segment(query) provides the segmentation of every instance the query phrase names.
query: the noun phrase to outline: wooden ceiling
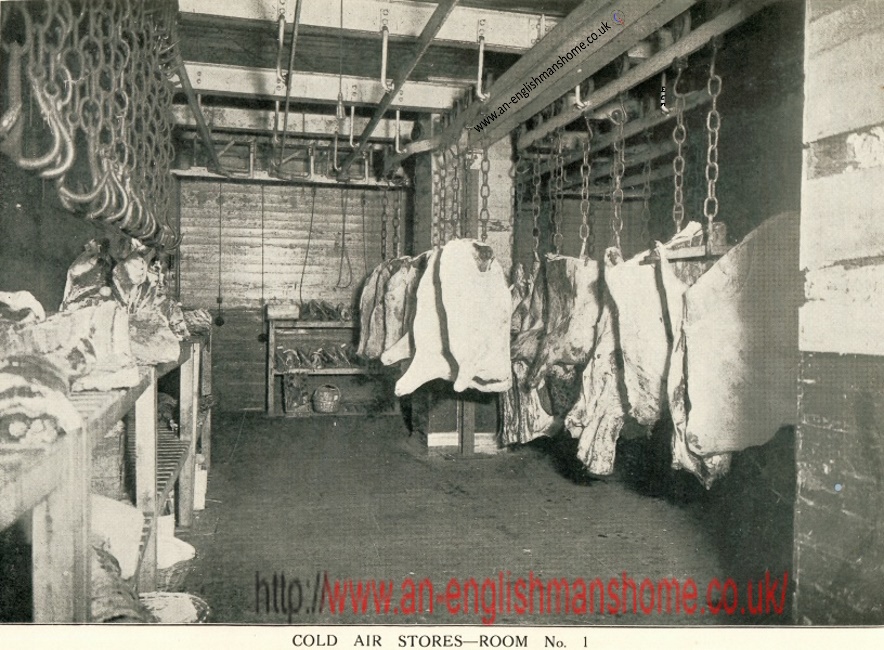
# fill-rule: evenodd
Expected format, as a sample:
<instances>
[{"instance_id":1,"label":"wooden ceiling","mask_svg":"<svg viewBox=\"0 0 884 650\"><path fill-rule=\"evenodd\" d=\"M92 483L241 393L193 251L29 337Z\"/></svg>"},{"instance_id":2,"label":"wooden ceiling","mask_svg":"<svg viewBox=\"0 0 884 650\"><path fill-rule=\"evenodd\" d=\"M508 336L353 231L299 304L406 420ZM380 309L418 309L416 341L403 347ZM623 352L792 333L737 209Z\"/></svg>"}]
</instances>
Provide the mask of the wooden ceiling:
<instances>
[{"instance_id":1,"label":"wooden ceiling","mask_svg":"<svg viewBox=\"0 0 884 650\"><path fill-rule=\"evenodd\" d=\"M669 118L651 113L661 74L670 68L675 57L691 54L775 0L461 0L300 0L297 37L291 103L305 114L327 115L334 112L340 76L344 76L344 104L356 106L357 115L379 125L375 137L390 138L393 113L401 108L403 120L417 120L421 113L449 114L446 127L393 161L393 165L416 150L428 150L466 139L470 147L486 146L514 131L523 131L517 140L520 149L545 147L553 124L567 129L571 122L582 124L582 111L573 107L574 86L582 83L594 116L604 120L606 104L632 92L638 118L656 124ZM179 45L195 89L217 117L224 107L269 112L286 97L276 68L287 69L297 4L294 0L180 0ZM627 21L593 43L580 56L481 132L472 127L510 98L526 80L542 71L612 16L616 9ZM411 69L401 87L386 95L381 86L382 24L389 25L388 78L392 79L400 69ZM411 67L415 50L438 5L446 6L448 12L417 63ZM484 103L475 100L480 33L487 41L482 79L491 97ZM285 18L284 37L280 48L277 19L281 10ZM556 105L554 120L538 118L551 105ZM273 123L265 117L251 122ZM588 78L594 91L585 90Z\"/></svg>"}]
</instances>

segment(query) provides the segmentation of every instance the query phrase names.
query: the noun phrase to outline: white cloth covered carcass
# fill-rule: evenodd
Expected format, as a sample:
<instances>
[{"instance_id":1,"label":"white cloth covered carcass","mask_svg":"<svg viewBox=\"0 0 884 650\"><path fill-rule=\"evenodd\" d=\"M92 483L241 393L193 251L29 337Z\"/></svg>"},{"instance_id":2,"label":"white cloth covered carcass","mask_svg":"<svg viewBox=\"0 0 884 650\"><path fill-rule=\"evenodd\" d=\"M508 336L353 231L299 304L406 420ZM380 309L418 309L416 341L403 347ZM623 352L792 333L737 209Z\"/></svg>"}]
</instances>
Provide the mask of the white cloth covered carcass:
<instances>
[{"instance_id":1,"label":"white cloth covered carcass","mask_svg":"<svg viewBox=\"0 0 884 650\"><path fill-rule=\"evenodd\" d=\"M687 378L685 373L684 296L690 285L676 275L676 269L666 260L666 249L661 245L657 245L657 251L660 258L659 264L661 284L667 309L668 320L673 339L673 346L667 376L667 398L673 426L672 447L672 469L683 469L692 473L708 488L717 479L726 474L730 466L730 454L713 455L708 457L700 457L689 450L686 437L688 415L686 398L687 394Z\"/></svg>"},{"instance_id":2,"label":"white cloth covered carcass","mask_svg":"<svg viewBox=\"0 0 884 650\"><path fill-rule=\"evenodd\" d=\"M798 310L803 301L803 283L798 258L799 222L798 213L785 213L765 221L712 266L685 294L684 332L686 345L687 394L690 405L687 424L686 437L690 451L702 456L738 451L768 442L780 427L795 423L797 411L798 343Z\"/></svg>"},{"instance_id":3,"label":"white cloth covered carcass","mask_svg":"<svg viewBox=\"0 0 884 650\"><path fill-rule=\"evenodd\" d=\"M461 239L449 242L439 251L432 251L418 285L413 330L414 356L408 369L396 384L396 396L408 394L431 379L454 380L454 389L459 392L471 388L487 392L500 392L508 389L511 383L509 332L512 306L510 293L503 272L490 247L474 240Z\"/></svg>"}]
</instances>

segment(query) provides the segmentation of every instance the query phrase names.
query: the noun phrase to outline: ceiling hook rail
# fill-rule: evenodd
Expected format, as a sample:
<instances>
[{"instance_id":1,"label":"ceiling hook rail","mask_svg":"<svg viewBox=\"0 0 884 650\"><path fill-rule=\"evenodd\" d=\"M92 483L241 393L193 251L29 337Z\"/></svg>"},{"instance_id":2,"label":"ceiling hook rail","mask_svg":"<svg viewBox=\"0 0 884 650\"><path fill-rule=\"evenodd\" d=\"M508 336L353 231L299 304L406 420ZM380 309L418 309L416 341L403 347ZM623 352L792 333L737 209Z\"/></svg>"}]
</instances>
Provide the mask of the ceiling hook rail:
<instances>
[{"instance_id":1,"label":"ceiling hook rail","mask_svg":"<svg viewBox=\"0 0 884 650\"><path fill-rule=\"evenodd\" d=\"M479 46L479 53L476 88L476 96L478 100L483 102L487 101L491 94L483 92L484 53L485 49L485 37L481 32L478 38Z\"/></svg>"},{"instance_id":2,"label":"ceiling hook rail","mask_svg":"<svg viewBox=\"0 0 884 650\"><path fill-rule=\"evenodd\" d=\"M387 79L388 46L389 44L389 27L385 24L381 28L382 36L382 51L381 74L381 83L382 87L386 93L392 92L394 88L394 82Z\"/></svg>"},{"instance_id":3,"label":"ceiling hook rail","mask_svg":"<svg viewBox=\"0 0 884 650\"><path fill-rule=\"evenodd\" d=\"M396 154L402 154L405 150L400 148L400 109L397 109L396 111L395 130L395 147L394 149Z\"/></svg>"},{"instance_id":4,"label":"ceiling hook rail","mask_svg":"<svg viewBox=\"0 0 884 650\"><path fill-rule=\"evenodd\" d=\"M579 111L584 111L590 108L590 102L581 100L581 94L580 83L575 87L573 104ZM594 89L594 82L590 78L588 87L587 94L591 94Z\"/></svg>"}]
</instances>

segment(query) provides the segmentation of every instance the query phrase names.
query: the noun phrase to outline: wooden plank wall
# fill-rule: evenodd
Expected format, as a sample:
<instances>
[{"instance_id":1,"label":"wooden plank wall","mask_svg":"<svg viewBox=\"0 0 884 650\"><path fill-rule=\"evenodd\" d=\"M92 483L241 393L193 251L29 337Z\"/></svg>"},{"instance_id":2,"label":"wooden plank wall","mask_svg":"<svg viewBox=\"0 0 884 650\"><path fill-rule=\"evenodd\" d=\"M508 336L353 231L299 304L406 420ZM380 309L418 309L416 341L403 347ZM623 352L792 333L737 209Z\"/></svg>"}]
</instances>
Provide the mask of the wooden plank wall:
<instances>
[{"instance_id":1,"label":"wooden plank wall","mask_svg":"<svg viewBox=\"0 0 884 650\"><path fill-rule=\"evenodd\" d=\"M225 410L263 409L265 346L258 338L263 331L262 292L266 302L291 303L316 299L355 306L365 276L381 259L382 191L365 190L365 227L362 220L362 188L317 187L312 230L311 222L312 187L306 186L263 184L263 229L262 224L262 185L251 182L223 182L189 179L181 183L180 299L185 306L216 310L219 281L219 213L221 225L220 280L226 324L215 330L213 361L216 397ZM389 191L388 250L392 255L392 212L395 207L396 191ZM352 268L352 279L348 278L346 262L338 282L344 239ZM402 192L402 232L405 228L406 200ZM347 200L347 219L344 227L342 194ZM310 250L301 282L309 238Z\"/></svg>"},{"instance_id":2,"label":"wooden plank wall","mask_svg":"<svg viewBox=\"0 0 884 650\"><path fill-rule=\"evenodd\" d=\"M801 268L805 275L805 303L800 311L801 389L796 457L798 476L794 554L796 574L795 614L797 622L808 624L882 624L881 605L884 600L884 501L881 496L884 477L884 328L881 317L881 289L884 284L884 205L880 189L884 180L884 105L881 101L881 76L884 69L884 4L876 0L811 0L807 3L805 56L804 155L801 219Z\"/></svg>"}]
</instances>

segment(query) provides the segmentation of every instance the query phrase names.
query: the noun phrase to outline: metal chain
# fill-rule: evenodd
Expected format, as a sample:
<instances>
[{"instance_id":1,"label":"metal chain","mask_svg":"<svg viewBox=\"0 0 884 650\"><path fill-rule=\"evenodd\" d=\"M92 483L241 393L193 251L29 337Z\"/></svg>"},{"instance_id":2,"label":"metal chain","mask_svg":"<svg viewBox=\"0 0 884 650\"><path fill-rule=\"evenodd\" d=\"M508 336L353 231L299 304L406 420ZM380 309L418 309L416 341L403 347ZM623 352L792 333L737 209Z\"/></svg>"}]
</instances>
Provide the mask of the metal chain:
<instances>
[{"instance_id":1,"label":"metal chain","mask_svg":"<svg viewBox=\"0 0 884 650\"><path fill-rule=\"evenodd\" d=\"M394 257L398 258L401 254L400 245L400 228L403 190L401 187L396 189L396 204L392 222L393 228L392 240L394 253Z\"/></svg>"},{"instance_id":2,"label":"metal chain","mask_svg":"<svg viewBox=\"0 0 884 650\"><path fill-rule=\"evenodd\" d=\"M532 179L533 183L532 204L531 202L533 227L532 232L534 260L540 261L539 253L540 235L539 219L541 212L541 181L540 162L539 158L535 157L532 164Z\"/></svg>"},{"instance_id":3,"label":"metal chain","mask_svg":"<svg viewBox=\"0 0 884 650\"><path fill-rule=\"evenodd\" d=\"M441 217L444 212L444 206L442 180L443 174L440 168L442 165L442 154L434 151L432 154L431 166L432 164L432 195L431 228L431 244L434 248L438 248L444 239L444 235Z\"/></svg>"},{"instance_id":4,"label":"metal chain","mask_svg":"<svg viewBox=\"0 0 884 650\"><path fill-rule=\"evenodd\" d=\"M508 223L509 233L508 239L509 243L509 249L511 252L515 250L515 224L521 210L521 205L523 198L522 194L524 190L523 182L521 174L521 167L522 161L521 154L517 152L515 159L513 160L509 171L510 183L510 211Z\"/></svg>"},{"instance_id":5,"label":"metal chain","mask_svg":"<svg viewBox=\"0 0 884 650\"><path fill-rule=\"evenodd\" d=\"M140 0L91 0L75 7L70 0L48 0L44 3L22 3L19 7L23 19L24 41L20 48L27 58L25 67L32 99L36 102L51 133L53 144L49 154L35 158L14 157L22 168L40 170L41 177L55 180L61 203L69 210L85 212L88 218L104 220L148 244L175 248L179 239L173 220L173 181L170 171L174 154L172 106L173 90L168 78L173 69L175 4L168 0L152 4L149 10ZM78 182L86 181L86 191L73 191L65 183L79 150L85 153L86 177L78 176Z\"/></svg>"},{"instance_id":6,"label":"metal chain","mask_svg":"<svg viewBox=\"0 0 884 650\"><path fill-rule=\"evenodd\" d=\"M707 91L711 99L711 105L706 120L708 138L706 172L707 192L703 207L704 215L707 221L707 241L711 241L713 220L717 217L719 205L716 195L716 184L719 175L718 154L718 144L721 118L717 108L717 100L722 88L722 79L715 71L716 56L719 48L718 39L713 39L712 46L712 54L707 85Z\"/></svg>"},{"instance_id":7,"label":"metal chain","mask_svg":"<svg viewBox=\"0 0 884 650\"><path fill-rule=\"evenodd\" d=\"M550 178L554 183L554 191L555 208L553 212L553 220L554 232L552 241L556 254L561 254L561 248L563 241L563 236L561 231L561 227L563 215L564 193L564 165L562 129L558 129L555 136L554 175Z\"/></svg>"},{"instance_id":8,"label":"metal chain","mask_svg":"<svg viewBox=\"0 0 884 650\"><path fill-rule=\"evenodd\" d=\"M587 131L587 137L584 143L580 170L581 178L581 199L580 203L581 223L579 234L581 241L580 257L594 257L594 248L593 233L590 218L590 209L591 145L593 134L591 123L588 117L584 115Z\"/></svg>"},{"instance_id":9,"label":"metal chain","mask_svg":"<svg viewBox=\"0 0 884 650\"><path fill-rule=\"evenodd\" d=\"M387 241L388 237L387 236L388 206L389 196L388 198L389 187L389 183L385 178L383 182L382 199L381 226L381 256L382 260L388 260Z\"/></svg>"},{"instance_id":10,"label":"metal chain","mask_svg":"<svg viewBox=\"0 0 884 650\"><path fill-rule=\"evenodd\" d=\"M488 207L488 200L490 195L489 178L490 164L487 147L482 149L482 157L480 166L481 176L480 194L481 204L479 215L479 228L480 240L484 243L487 239L488 229L490 218Z\"/></svg>"},{"instance_id":11,"label":"metal chain","mask_svg":"<svg viewBox=\"0 0 884 650\"><path fill-rule=\"evenodd\" d=\"M677 72L673 87L673 94L675 98L675 108L676 124L672 136L677 148L676 155L673 160L674 186L672 217L676 233L681 231L684 219L684 176L685 168L684 145L687 136L684 118L685 102L684 95L677 89L683 73L687 66L687 59L679 58L675 62Z\"/></svg>"},{"instance_id":12,"label":"metal chain","mask_svg":"<svg viewBox=\"0 0 884 650\"><path fill-rule=\"evenodd\" d=\"M452 207L450 215L450 221L452 238L458 238L464 234L460 231L461 221L460 216L461 212L460 201L460 194L461 190L460 181L460 159L461 157L459 145L456 145L453 155L452 202Z\"/></svg>"},{"instance_id":13,"label":"metal chain","mask_svg":"<svg viewBox=\"0 0 884 650\"><path fill-rule=\"evenodd\" d=\"M470 193L469 186L472 155L468 150L464 150L460 159L463 189L462 188L461 201L460 218L461 238L471 238L471 231L469 219L470 215L469 203Z\"/></svg>"},{"instance_id":14,"label":"metal chain","mask_svg":"<svg viewBox=\"0 0 884 650\"><path fill-rule=\"evenodd\" d=\"M621 94L619 108L614 111L611 118L617 129L617 133L613 143L614 153L612 164L612 177L613 183L612 196L612 221L613 243L616 248L621 249L621 233L623 228L622 209L624 194L622 187L622 182L625 171L625 146L624 127L627 117L623 97ZM619 114L618 119L613 116Z\"/></svg>"},{"instance_id":15,"label":"metal chain","mask_svg":"<svg viewBox=\"0 0 884 650\"><path fill-rule=\"evenodd\" d=\"M650 229L651 212L650 211L651 185L651 178L652 162L649 156L643 166L642 210L641 215L642 230L641 231L641 242L649 246L652 244ZM646 131L646 144L649 149L651 145L650 133Z\"/></svg>"},{"instance_id":16,"label":"metal chain","mask_svg":"<svg viewBox=\"0 0 884 650\"><path fill-rule=\"evenodd\" d=\"M448 174L447 170L448 166L448 154L447 150L443 150L440 157L441 161L440 170L440 206L439 219L440 245L447 243L446 225L448 212L447 201Z\"/></svg>"}]
</instances>

